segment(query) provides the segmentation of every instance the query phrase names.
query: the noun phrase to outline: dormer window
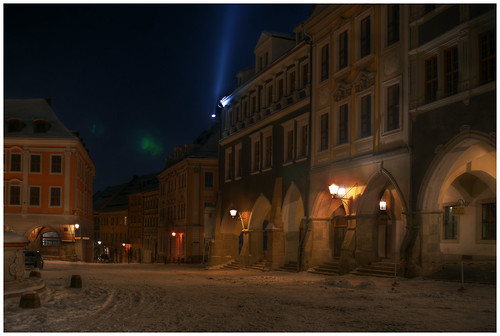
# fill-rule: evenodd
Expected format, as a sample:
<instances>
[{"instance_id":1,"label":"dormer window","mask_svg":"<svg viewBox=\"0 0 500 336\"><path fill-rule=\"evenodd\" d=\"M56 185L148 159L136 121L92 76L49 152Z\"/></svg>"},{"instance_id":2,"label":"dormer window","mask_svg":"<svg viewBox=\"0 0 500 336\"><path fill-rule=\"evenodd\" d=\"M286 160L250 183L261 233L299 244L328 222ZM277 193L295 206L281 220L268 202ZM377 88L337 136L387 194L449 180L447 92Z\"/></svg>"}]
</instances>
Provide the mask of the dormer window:
<instances>
[{"instance_id":1,"label":"dormer window","mask_svg":"<svg viewBox=\"0 0 500 336\"><path fill-rule=\"evenodd\" d=\"M34 123L34 132L37 133L47 133L51 126L47 121L43 120L35 120Z\"/></svg>"},{"instance_id":2,"label":"dormer window","mask_svg":"<svg viewBox=\"0 0 500 336\"><path fill-rule=\"evenodd\" d=\"M21 120L15 119L10 119L9 121L8 119L7 130L9 132L20 132L25 126L25 125Z\"/></svg>"}]
</instances>

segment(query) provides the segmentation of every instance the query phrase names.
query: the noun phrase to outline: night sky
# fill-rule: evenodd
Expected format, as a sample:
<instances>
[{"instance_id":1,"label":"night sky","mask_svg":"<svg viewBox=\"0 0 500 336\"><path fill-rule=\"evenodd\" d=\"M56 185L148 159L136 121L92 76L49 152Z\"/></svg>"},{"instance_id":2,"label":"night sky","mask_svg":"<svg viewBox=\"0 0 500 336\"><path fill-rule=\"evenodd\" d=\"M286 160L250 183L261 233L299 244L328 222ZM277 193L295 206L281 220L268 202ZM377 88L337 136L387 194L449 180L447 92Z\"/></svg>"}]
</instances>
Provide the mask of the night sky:
<instances>
[{"instance_id":1,"label":"night sky","mask_svg":"<svg viewBox=\"0 0 500 336\"><path fill-rule=\"evenodd\" d=\"M98 5L82 4L76 5L4 4L4 98L51 98L54 111L69 130L78 130L96 166L94 191L129 181L133 176L159 172L165 168L165 158L172 153L174 146L193 142L202 131L209 129L218 100L235 88L237 72L254 65L254 48L263 30L285 33L292 33L295 26L306 19L311 8L309 4L239 5L212 4Z\"/></svg>"}]
</instances>

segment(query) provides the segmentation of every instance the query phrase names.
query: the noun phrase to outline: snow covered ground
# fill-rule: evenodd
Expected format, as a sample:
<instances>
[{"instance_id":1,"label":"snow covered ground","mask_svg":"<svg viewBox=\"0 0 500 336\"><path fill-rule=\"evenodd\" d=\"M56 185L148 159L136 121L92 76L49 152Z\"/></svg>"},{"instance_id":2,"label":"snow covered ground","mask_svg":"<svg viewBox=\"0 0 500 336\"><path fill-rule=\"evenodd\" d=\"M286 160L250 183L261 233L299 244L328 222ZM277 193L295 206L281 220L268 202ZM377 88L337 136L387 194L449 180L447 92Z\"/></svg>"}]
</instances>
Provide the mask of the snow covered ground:
<instances>
[{"instance_id":1,"label":"snow covered ground","mask_svg":"<svg viewBox=\"0 0 500 336\"><path fill-rule=\"evenodd\" d=\"M399 287L391 287L395 279L349 276L330 277L303 272L299 273L249 271L207 270L199 266L151 264L94 264L48 261L41 272L47 288L40 294L41 308L23 309L19 307L20 297L4 299L4 332L233 332L237 331L260 332L423 332L496 331L496 285L465 284L466 291L458 291L461 283L416 279L399 279ZM84 288L70 288L71 275L81 275Z\"/></svg>"}]
</instances>

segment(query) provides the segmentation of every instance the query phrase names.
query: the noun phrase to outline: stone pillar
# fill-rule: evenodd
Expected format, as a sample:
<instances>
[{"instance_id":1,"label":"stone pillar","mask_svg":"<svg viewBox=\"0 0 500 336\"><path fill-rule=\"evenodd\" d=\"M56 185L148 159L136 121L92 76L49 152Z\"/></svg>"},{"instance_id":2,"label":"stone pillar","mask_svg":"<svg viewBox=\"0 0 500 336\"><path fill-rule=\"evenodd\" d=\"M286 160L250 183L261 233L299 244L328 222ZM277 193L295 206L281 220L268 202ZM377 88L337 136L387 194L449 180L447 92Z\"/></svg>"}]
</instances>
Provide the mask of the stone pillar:
<instances>
[{"instance_id":1,"label":"stone pillar","mask_svg":"<svg viewBox=\"0 0 500 336\"><path fill-rule=\"evenodd\" d=\"M356 265L358 266L370 263L378 260L378 232L377 215L364 215L357 217L356 232L356 249L355 253Z\"/></svg>"},{"instance_id":2,"label":"stone pillar","mask_svg":"<svg viewBox=\"0 0 500 336\"><path fill-rule=\"evenodd\" d=\"M320 219L316 218L311 220L310 224L311 230L311 244L312 249L311 253L310 266L318 265L332 258L332 253L331 249L329 245L329 226L332 221L328 218Z\"/></svg>"}]
</instances>

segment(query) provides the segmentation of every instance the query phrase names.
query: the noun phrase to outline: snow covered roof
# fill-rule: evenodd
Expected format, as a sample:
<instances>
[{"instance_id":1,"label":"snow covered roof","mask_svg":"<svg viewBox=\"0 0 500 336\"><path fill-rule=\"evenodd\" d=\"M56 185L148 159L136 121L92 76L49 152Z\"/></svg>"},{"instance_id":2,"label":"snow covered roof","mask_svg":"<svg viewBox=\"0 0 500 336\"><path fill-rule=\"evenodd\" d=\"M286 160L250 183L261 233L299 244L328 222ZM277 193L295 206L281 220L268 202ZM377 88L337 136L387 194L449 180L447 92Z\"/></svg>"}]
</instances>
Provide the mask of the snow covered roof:
<instances>
[{"instance_id":1,"label":"snow covered roof","mask_svg":"<svg viewBox=\"0 0 500 336\"><path fill-rule=\"evenodd\" d=\"M4 137L8 138L12 137L23 138L77 138L77 136L67 129L64 125L58 118L52 109L47 99L6 99L4 102Z\"/></svg>"}]
</instances>

